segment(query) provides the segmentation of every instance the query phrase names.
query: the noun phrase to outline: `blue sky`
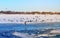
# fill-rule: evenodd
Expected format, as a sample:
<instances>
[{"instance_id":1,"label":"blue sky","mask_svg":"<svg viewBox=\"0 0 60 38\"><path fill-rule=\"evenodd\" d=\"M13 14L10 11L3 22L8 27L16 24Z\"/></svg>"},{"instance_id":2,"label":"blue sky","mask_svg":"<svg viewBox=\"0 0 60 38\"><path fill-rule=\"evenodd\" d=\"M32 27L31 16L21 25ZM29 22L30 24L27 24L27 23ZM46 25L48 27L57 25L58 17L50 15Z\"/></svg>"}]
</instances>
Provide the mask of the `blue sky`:
<instances>
[{"instance_id":1,"label":"blue sky","mask_svg":"<svg viewBox=\"0 0 60 38\"><path fill-rule=\"evenodd\" d=\"M60 0L0 0L0 10L9 11L9 10L12 11L53 11L56 12L54 11L60 12Z\"/></svg>"}]
</instances>

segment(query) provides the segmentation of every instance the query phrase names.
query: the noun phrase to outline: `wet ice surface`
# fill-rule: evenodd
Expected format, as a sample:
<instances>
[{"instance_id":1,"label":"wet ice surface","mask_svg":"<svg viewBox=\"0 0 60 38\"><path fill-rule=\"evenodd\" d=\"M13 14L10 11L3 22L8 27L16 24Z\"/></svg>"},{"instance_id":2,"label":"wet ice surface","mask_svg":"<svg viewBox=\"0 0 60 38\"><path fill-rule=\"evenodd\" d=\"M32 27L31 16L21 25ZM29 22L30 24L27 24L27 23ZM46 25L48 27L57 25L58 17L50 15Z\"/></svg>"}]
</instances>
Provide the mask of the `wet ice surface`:
<instances>
[{"instance_id":1,"label":"wet ice surface","mask_svg":"<svg viewBox=\"0 0 60 38\"><path fill-rule=\"evenodd\" d=\"M13 24L9 23L8 24L4 23L6 24L0 24L0 38L34 38L36 36L34 35L45 33L43 32L47 29L51 30L50 29L52 30L53 29L60 29L60 23L46 23L34 24L25 24L27 25L23 24L15 24L11 23ZM55 38L57 38L56 36ZM38 37L37 36L37 38L38 38ZM39 36L39 38L40 38L40 37ZM44 36L44 38L45 38L45 37ZM47 37L46 36L46 38L47 38Z\"/></svg>"}]
</instances>

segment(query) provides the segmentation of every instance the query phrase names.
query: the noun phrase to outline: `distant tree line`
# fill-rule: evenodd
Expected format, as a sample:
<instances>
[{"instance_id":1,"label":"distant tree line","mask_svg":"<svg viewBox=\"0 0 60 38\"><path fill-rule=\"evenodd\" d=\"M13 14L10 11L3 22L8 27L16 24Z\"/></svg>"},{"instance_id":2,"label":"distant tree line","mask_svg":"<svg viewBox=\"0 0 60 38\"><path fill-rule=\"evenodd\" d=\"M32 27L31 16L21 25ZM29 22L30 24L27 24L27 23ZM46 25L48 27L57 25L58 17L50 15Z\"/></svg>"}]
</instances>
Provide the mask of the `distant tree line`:
<instances>
[{"instance_id":1,"label":"distant tree line","mask_svg":"<svg viewBox=\"0 0 60 38\"><path fill-rule=\"evenodd\" d=\"M60 12L39 12L38 11L32 12L20 12L8 11L0 11L0 14L60 14Z\"/></svg>"}]
</instances>

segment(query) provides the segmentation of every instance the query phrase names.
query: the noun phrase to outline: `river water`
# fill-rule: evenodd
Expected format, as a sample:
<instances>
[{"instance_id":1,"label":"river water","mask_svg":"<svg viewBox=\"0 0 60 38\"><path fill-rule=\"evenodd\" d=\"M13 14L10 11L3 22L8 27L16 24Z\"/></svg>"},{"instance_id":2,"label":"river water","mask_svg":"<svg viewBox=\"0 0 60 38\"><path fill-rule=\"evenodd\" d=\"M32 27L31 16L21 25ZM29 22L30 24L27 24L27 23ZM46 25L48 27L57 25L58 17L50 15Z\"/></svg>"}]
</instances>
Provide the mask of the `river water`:
<instances>
[{"instance_id":1,"label":"river water","mask_svg":"<svg viewBox=\"0 0 60 38\"><path fill-rule=\"evenodd\" d=\"M33 29L36 34L35 30L39 30L40 31L44 29L60 29L60 23L40 23L36 24L38 23L34 24L22 24L10 23L0 23L0 38L21 38L23 37L18 37L11 34L12 33L15 31L19 31L22 32L22 29L24 33L27 31L33 31ZM60 37L53 37L56 38L60 38ZM33 32L31 32L31 33L32 33ZM47 38L47 37L46 36L46 38Z\"/></svg>"}]
</instances>

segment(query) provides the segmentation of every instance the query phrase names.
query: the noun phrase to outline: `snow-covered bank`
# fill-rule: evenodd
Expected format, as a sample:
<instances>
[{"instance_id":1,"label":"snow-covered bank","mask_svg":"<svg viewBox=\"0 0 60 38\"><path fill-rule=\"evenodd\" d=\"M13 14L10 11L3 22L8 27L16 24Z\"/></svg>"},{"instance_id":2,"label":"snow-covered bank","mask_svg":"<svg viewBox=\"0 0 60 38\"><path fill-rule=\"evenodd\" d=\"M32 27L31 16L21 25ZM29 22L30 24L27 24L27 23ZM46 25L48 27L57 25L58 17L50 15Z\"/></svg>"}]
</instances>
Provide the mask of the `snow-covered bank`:
<instances>
[{"instance_id":1,"label":"snow-covered bank","mask_svg":"<svg viewBox=\"0 0 60 38\"><path fill-rule=\"evenodd\" d=\"M29 23L27 22L32 23L42 23L55 22L60 22L60 15L54 15L56 14L52 15L46 15L40 14L36 15L28 14L0 14L0 23L22 23L26 22Z\"/></svg>"}]
</instances>

